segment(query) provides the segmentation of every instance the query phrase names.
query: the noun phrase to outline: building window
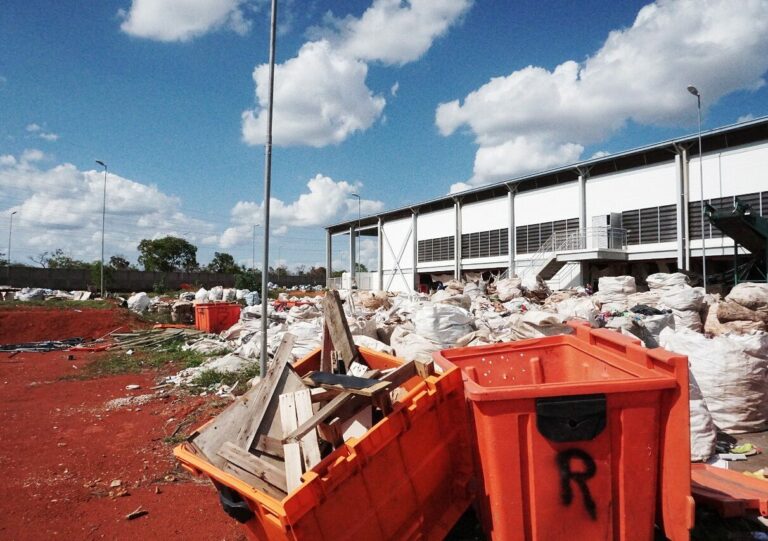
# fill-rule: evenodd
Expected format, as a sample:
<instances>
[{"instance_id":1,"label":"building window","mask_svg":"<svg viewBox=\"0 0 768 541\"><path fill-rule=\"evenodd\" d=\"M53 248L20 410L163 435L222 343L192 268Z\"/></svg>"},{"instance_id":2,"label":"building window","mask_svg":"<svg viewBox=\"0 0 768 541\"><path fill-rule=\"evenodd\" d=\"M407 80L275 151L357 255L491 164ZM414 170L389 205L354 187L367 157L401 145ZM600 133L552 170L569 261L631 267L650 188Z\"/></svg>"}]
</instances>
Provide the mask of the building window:
<instances>
[{"instance_id":1,"label":"building window","mask_svg":"<svg viewBox=\"0 0 768 541\"><path fill-rule=\"evenodd\" d=\"M455 258L454 236L446 236L446 237L427 239L418 241L418 263L425 262L451 260Z\"/></svg>"},{"instance_id":2,"label":"building window","mask_svg":"<svg viewBox=\"0 0 768 541\"><path fill-rule=\"evenodd\" d=\"M561 220L521 226L516 226L516 244L515 248L517 254L535 253L555 234L564 238L570 233L579 230L578 217L565 220Z\"/></svg>"},{"instance_id":3,"label":"building window","mask_svg":"<svg viewBox=\"0 0 768 541\"><path fill-rule=\"evenodd\" d=\"M489 257L494 257L508 255L508 228L466 234L462 234L462 259L467 259Z\"/></svg>"},{"instance_id":4,"label":"building window","mask_svg":"<svg viewBox=\"0 0 768 541\"><path fill-rule=\"evenodd\" d=\"M634 245L676 241L677 235L677 225L676 206L672 204L663 206L632 210L622 212L622 227L627 230L627 245Z\"/></svg>"}]
</instances>

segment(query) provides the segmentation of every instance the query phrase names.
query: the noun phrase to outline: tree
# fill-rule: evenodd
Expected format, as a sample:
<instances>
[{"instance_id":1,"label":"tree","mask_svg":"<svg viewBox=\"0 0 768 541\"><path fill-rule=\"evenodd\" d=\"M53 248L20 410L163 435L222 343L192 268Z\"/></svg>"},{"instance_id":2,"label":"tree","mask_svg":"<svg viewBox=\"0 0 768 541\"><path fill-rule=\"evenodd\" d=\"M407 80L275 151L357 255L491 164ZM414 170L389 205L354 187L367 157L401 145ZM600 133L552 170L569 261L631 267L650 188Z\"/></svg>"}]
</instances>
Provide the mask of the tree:
<instances>
[{"instance_id":1,"label":"tree","mask_svg":"<svg viewBox=\"0 0 768 541\"><path fill-rule=\"evenodd\" d=\"M114 269L122 270L126 270L131 268L131 264L124 256L120 255L114 255L110 257L108 266Z\"/></svg>"},{"instance_id":2,"label":"tree","mask_svg":"<svg viewBox=\"0 0 768 541\"><path fill-rule=\"evenodd\" d=\"M233 256L227 253L223 253L215 252L213 258L207 267L208 271L217 273L236 274L242 272L242 268L236 263Z\"/></svg>"},{"instance_id":3,"label":"tree","mask_svg":"<svg viewBox=\"0 0 768 541\"><path fill-rule=\"evenodd\" d=\"M148 271L172 272L178 270L191 271L199 268L196 258L197 248L184 239L172 236L167 236L156 240L143 239L138 246L139 255L138 262Z\"/></svg>"},{"instance_id":4,"label":"tree","mask_svg":"<svg viewBox=\"0 0 768 541\"><path fill-rule=\"evenodd\" d=\"M62 249L56 249L47 259L47 267L50 268L70 269L77 268L89 268L91 265L86 262L74 259L70 256L66 255Z\"/></svg>"},{"instance_id":5,"label":"tree","mask_svg":"<svg viewBox=\"0 0 768 541\"><path fill-rule=\"evenodd\" d=\"M366 266L363 264L358 262L354 265L356 265L356 272L368 272L368 270Z\"/></svg>"},{"instance_id":6,"label":"tree","mask_svg":"<svg viewBox=\"0 0 768 541\"><path fill-rule=\"evenodd\" d=\"M29 259L33 262L38 264L42 268L46 268L48 264L48 252L44 251L36 256L29 256Z\"/></svg>"},{"instance_id":7,"label":"tree","mask_svg":"<svg viewBox=\"0 0 768 541\"><path fill-rule=\"evenodd\" d=\"M287 265L283 263L275 268L273 267L269 267L269 274L274 275L278 278L280 278L288 275L288 269Z\"/></svg>"},{"instance_id":8,"label":"tree","mask_svg":"<svg viewBox=\"0 0 768 541\"><path fill-rule=\"evenodd\" d=\"M306 271L306 265L302 264L298 265L296 265L295 270L296 274L300 276L304 275Z\"/></svg>"},{"instance_id":9,"label":"tree","mask_svg":"<svg viewBox=\"0 0 768 541\"><path fill-rule=\"evenodd\" d=\"M261 284L262 276L260 270L250 271L251 270L235 275L235 287L238 289L247 289L250 291L261 291Z\"/></svg>"}]
</instances>

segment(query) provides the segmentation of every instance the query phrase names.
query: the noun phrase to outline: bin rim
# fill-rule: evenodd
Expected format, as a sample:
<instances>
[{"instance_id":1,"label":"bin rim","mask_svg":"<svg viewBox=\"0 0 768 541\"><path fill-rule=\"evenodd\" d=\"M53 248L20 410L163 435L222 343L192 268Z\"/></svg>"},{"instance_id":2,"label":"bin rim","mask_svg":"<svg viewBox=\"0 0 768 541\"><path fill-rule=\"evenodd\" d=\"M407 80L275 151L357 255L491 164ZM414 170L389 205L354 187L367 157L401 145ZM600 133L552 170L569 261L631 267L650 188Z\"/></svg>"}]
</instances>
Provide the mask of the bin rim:
<instances>
[{"instance_id":1,"label":"bin rim","mask_svg":"<svg viewBox=\"0 0 768 541\"><path fill-rule=\"evenodd\" d=\"M640 342L602 329L592 329L574 322L570 322L577 335L556 335L488 345L440 350L432 354L434 362L443 369L460 368L465 387L465 396L472 401L487 401L592 394L608 394L669 389L677 386L677 381L673 373L653 368L659 364L671 366L674 358L686 357L666 351L662 348L647 349L640 347ZM463 367L453 361L481 356L488 353L502 351L517 352L538 348L570 346L594 357L596 348L604 357L601 361L624 372L627 376L603 381L582 381L492 386L485 386L474 381ZM617 350L607 345L613 345L625 349L625 355L640 353L646 362L642 363L628 359ZM601 340L600 344L591 342L590 338Z\"/></svg>"}]
</instances>

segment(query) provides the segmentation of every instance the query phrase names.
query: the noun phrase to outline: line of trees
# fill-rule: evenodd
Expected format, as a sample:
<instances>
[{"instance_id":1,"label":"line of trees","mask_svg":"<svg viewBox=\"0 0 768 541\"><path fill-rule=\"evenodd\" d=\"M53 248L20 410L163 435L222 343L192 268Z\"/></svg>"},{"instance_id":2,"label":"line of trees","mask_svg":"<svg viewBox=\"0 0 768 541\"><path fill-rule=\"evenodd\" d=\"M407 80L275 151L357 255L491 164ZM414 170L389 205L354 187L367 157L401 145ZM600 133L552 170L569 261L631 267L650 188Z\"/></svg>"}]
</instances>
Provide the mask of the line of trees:
<instances>
[{"instance_id":1,"label":"line of trees","mask_svg":"<svg viewBox=\"0 0 768 541\"><path fill-rule=\"evenodd\" d=\"M197 247L182 238L170 236L157 239L143 239L137 247L139 252L138 262L145 271L168 272L178 271L191 272L203 271L244 276L244 280L254 285L248 289L255 289L261 282L261 272L250 270L236 262L231 254L224 252L216 252L208 265L200 266L197 260ZM94 273L100 273L100 260L90 263L72 258L61 249L57 249L52 252L45 251L28 259L42 268L91 268ZM105 272L111 269L120 270L139 270L125 256L119 254L111 256L105 266ZM325 276L325 267L298 265L294 270L297 275L319 280ZM269 268L269 272L280 277L287 276L290 272L285 264Z\"/></svg>"}]
</instances>

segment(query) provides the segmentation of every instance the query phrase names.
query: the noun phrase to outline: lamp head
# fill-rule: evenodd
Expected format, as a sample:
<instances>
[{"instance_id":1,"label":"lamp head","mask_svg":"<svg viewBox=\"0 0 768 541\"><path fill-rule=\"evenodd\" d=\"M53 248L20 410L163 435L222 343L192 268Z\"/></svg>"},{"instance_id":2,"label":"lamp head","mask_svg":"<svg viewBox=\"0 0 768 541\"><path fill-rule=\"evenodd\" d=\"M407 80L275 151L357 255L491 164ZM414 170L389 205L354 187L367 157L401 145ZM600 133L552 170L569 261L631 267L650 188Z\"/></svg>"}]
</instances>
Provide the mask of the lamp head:
<instances>
[{"instance_id":1,"label":"lamp head","mask_svg":"<svg viewBox=\"0 0 768 541\"><path fill-rule=\"evenodd\" d=\"M105 168L108 166L102 161L100 160L95 160L96 163L101 166Z\"/></svg>"},{"instance_id":2,"label":"lamp head","mask_svg":"<svg viewBox=\"0 0 768 541\"><path fill-rule=\"evenodd\" d=\"M18 211L13 211L12 213L11 211L11 216L15 215L15 213L16 215Z\"/></svg>"},{"instance_id":3,"label":"lamp head","mask_svg":"<svg viewBox=\"0 0 768 541\"><path fill-rule=\"evenodd\" d=\"M700 97L700 94L698 90L695 86L691 85L690 84L687 88L688 92L695 96Z\"/></svg>"}]
</instances>

